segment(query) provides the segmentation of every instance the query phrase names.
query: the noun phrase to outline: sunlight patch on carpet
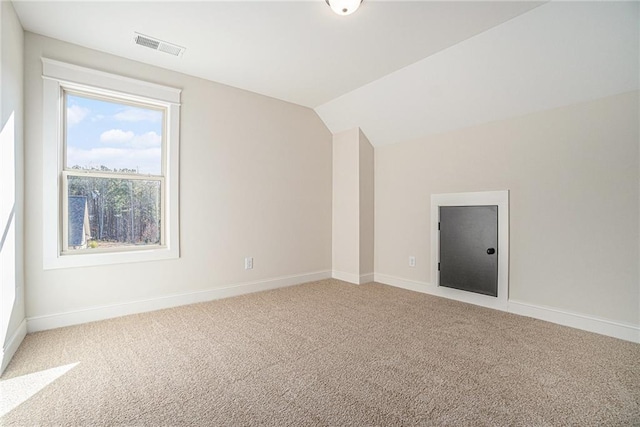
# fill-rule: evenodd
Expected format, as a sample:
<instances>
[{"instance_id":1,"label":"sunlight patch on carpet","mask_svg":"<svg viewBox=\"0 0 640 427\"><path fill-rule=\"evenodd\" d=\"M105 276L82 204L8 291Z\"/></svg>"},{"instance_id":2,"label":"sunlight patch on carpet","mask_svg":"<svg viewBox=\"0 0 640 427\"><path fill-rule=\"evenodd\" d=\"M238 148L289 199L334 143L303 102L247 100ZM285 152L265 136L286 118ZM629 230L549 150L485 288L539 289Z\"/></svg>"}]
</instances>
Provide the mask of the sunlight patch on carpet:
<instances>
[{"instance_id":1,"label":"sunlight patch on carpet","mask_svg":"<svg viewBox=\"0 0 640 427\"><path fill-rule=\"evenodd\" d=\"M61 366L5 380L0 382L0 396L3 396L0 400L0 418L30 398L62 376L79 364L79 362L70 364Z\"/></svg>"}]
</instances>

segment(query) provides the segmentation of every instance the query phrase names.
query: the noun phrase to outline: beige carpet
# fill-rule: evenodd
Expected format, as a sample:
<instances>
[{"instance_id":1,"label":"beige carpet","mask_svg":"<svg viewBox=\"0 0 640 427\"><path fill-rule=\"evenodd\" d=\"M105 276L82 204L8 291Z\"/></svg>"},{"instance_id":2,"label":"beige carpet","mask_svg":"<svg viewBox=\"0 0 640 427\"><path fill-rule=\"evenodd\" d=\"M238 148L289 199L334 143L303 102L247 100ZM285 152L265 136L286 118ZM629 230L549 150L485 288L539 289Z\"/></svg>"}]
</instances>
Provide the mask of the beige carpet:
<instances>
[{"instance_id":1,"label":"beige carpet","mask_svg":"<svg viewBox=\"0 0 640 427\"><path fill-rule=\"evenodd\" d=\"M28 374L78 363L0 420L1 425L150 425L195 425L200 426L283 425L475 425L536 426L559 425L640 425L640 345L527 318L377 284L354 286L333 279L272 291L65 328L28 335L3 376L1 384Z\"/></svg>"}]
</instances>

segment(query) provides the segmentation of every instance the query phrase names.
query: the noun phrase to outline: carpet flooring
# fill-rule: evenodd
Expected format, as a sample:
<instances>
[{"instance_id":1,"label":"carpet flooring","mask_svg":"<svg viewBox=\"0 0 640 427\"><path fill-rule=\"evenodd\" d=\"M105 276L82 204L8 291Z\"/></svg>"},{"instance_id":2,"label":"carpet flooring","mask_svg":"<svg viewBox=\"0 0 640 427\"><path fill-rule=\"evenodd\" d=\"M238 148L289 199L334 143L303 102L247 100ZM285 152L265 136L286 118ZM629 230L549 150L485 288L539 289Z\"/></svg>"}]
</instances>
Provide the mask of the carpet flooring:
<instances>
[{"instance_id":1,"label":"carpet flooring","mask_svg":"<svg viewBox=\"0 0 640 427\"><path fill-rule=\"evenodd\" d=\"M31 334L27 336L0 381L0 387L65 367L59 375L28 399L7 412L0 420L4 426L57 425L82 426L144 425L149 426L245 426L262 425L285 426L397 426L401 425L608 426L640 425L640 345L511 314L378 284L356 286L335 280L326 280L297 286Z\"/></svg>"}]
</instances>

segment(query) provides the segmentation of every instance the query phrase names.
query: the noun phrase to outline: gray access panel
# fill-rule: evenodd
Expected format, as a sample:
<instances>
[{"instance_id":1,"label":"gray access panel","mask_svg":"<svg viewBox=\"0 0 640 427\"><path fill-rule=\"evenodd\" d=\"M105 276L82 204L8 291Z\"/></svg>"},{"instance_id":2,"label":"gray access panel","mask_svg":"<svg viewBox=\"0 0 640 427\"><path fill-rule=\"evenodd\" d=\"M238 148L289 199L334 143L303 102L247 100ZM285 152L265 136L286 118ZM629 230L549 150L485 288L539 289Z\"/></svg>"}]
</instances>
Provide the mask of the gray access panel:
<instances>
[{"instance_id":1,"label":"gray access panel","mask_svg":"<svg viewBox=\"0 0 640 427\"><path fill-rule=\"evenodd\" d=\"M498 206L439 206L440 255L439 264L439 285L466 291L497 297L498 283Z\"/></svg>"}]
</instances>

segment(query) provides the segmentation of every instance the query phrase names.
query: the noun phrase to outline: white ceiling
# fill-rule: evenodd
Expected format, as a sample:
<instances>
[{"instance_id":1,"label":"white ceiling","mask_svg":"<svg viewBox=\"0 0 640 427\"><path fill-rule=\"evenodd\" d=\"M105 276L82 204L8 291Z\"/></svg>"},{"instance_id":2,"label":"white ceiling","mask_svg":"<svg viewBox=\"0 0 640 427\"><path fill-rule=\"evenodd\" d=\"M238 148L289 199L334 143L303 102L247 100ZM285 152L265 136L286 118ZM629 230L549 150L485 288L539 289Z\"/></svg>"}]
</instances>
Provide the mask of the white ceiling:
<instances>
[{"instance_id":1,"label":"white ceiling","mask_svg":"<svg viewBox=\"0 0 640 427\"><path fill-rule=\"evenodd\" d=\"M385 2L366 0L355 14L346 17L335 15L323 0L309 1L237 1L173 2L14 1L14 5L24 28L32 32L259 93L313 108L510 19L532 8L539 3L519 2ZM134 31L187 47L183 58L172 57L132 44Z\"/></svg>"},{"instance_id":2,"label":"white ceiling","mask_svg":"<svg viewBox=\"0 0 640 427\"><path fill-rule=\"evenodd\" d=\"M261 1L183 2L14 1L14 6L25 30L314 108L333 133L359 125L374 145L389 143L638 88L638 3L579 3L487 2L383 1L365 0L359 11L347 17L336 16L322 0L277 2ZM187 47L181 59L136 46L132 41L134 31Z\"/></svg>"},{"instance_id":3,"label":"white ceiling","mask_svg":"<svg viewBox=\"0 0 640 427\"><path fill-rule=\"evenodd\" d=\"M640 2L554 2L546 4L503 24L353 91L316 108L317 112L333 133L359 126L374 145L388 144L563 106L639 89L640 85L639 53L640 33Z\"/></svg>"}]
</instances>

